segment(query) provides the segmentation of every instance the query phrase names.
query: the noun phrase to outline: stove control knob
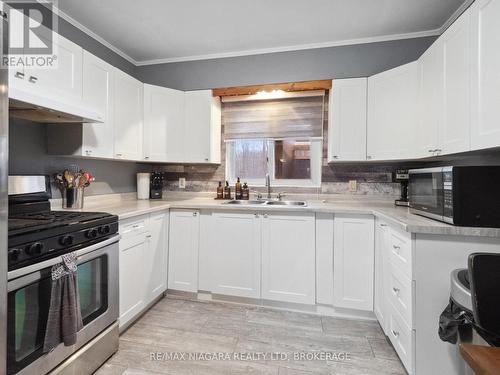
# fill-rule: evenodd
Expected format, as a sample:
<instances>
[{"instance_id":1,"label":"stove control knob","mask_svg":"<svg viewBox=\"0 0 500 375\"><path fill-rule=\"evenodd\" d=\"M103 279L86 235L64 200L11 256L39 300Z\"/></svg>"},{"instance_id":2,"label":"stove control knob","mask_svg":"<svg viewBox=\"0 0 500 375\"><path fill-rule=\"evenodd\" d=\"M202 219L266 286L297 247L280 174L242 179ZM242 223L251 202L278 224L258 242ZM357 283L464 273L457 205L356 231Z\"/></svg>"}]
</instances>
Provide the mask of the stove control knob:
<instances>
[{"instance_id":1,"label":"stove control knob","mask_svg":"<svg viewBox=\"0 0 500 375\"><path fill-rule=\"evenodd\" d=\"M39 242L36 242L32 244L27 246L25 250L26 253L31 256L38 255L40 255L43 249L43 244Z\"/></svg>"},{"instance_id":2,"label":"stove control knob","mask_svg":"<svg viewBox=\"0 0 500 375\"><path fill-rule=\"evenodd\" d=\"M99 232L101 235L108 234L110 233L110 229L111 230L109 225L106 225L102 226L98 228Z\"/></svg>"},{"instance_id":3,"label":"stove control knob","mask_svg":"<svg viewBox=\"0 0 500 375\"><path fill-rule=\"evenodd\" d=\"M73 236L69 235L65 235L65 236L60 237L59 242L61 245L65 246L69 246L73 244Z\"/></svg>"},{"instance_id":4,"label":"stove control knob","mask_svg":"<svg viewBox=\"0 0 500 375\"><path fill-rule=\"evenodd\" d=\"M16 248L12 249L11 248L8 252L10 262L11 261L17 261L21 252L21 250Z\"/></svg>"},{"instance_id":5,"label":"stove control knob","mask_svg":"<svg viewBox=\"0 0 500 375\"><path fill-rule=\"evenodd\" d=\"M85 232L85 236L90 239L96 238L98 234L98 233L97 229L93 228L94 229L90 229Z\"/></svg>"}]
</instances>

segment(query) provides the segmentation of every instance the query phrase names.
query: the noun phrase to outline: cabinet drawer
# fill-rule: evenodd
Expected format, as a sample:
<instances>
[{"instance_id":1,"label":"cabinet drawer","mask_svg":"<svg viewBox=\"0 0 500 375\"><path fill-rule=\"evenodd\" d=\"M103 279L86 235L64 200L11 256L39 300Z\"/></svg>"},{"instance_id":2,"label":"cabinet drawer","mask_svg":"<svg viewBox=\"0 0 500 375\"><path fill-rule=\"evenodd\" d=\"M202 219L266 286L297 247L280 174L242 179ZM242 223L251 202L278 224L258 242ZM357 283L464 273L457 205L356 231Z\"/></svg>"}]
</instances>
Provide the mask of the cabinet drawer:
<instances>
[{"instance_id":1,"label":"cabinet drawer","mask_svg":"<svg viewBox=\"0 0 500 375\"><path fill-rule=\"evenodd\" d=\"M127 237L132 236L143 233L147 231L147 224L148 216L142 216L137 218L127 220L120 222L119 227L119 232L122 236L122 240L126 239Z\"/></svg>"},{"instance_id":2,"label":"cabinet drawer","mask_svg":"<svg viewBox=\"0 0 500 375\"><path fill-rule=\"evenodd\" d=\"M389 330L388 335L398 355L409 374L413 374L412 365L413 367L413 352L414 332L405 324L397 311L391 306L389 310Z\"/></svg>"},{"instance_id":3,"label":"cabinet drawer","mask_svg":"<svg viewBox=\"0 0 500 375\"><path fill-rule=\"evenodd\" d=\"M394 308L396 309L410 328L413 328L412 309L412 281L398 269L397 269L391 264L388 287L389 288L388 293L389 299Z\"/></svg>"},{"instance_id":4,"label":"cabinet drawer","mask_svg":"<svg viewBox=\"0 0 500 375\"><path fill-rule=\"evenodd\" d=\"M405 275L411 279L412 274L411 261L412 254L411 249L411 236L409 235L403 234L391 228L390 239L390 254L389 258L392 265L396 268L402 271Z\"/></svg>"}]
</instances>

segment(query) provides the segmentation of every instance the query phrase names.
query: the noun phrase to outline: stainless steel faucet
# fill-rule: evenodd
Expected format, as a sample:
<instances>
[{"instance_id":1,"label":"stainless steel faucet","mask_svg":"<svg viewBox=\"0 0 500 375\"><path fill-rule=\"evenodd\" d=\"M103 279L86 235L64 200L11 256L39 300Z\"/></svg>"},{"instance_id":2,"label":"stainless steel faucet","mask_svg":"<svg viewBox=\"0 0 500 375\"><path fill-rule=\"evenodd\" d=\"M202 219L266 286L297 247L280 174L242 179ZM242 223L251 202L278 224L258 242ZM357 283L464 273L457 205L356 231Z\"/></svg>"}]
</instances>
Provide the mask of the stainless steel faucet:
<instances>
[{"instance_id":1,"label":"stainless steel faucet","mask_svg":"<svg viewBox=\"0 0 500 375\"><path fill-rule=\"evenodd\" d=\"M265 180L266 178L265 185L266 183L267 193L267 199L271 199L271 188L270 177L269 173L266 173Z\"/></svg>"}]
</instances>

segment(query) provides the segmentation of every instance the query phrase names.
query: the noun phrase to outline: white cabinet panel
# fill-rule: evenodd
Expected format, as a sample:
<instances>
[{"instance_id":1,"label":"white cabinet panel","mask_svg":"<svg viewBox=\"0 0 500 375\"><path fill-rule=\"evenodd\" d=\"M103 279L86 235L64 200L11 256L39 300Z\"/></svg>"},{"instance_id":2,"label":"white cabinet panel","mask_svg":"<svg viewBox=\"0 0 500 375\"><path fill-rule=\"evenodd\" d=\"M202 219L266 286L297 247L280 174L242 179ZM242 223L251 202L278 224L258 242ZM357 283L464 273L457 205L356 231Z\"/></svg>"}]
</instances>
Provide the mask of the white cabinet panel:
<instances>
[{"instance_id":1,"label":"white cabinet panel","mask_svg":"<svg viewBox=\"0 0 500 375\"><path fill-rule=\"evenodd\" d=\"M333 214L317 213L316 216L316 301L318 304L333 305L333 252L334 230L333 222L334 218Z\"/></svg>"},{"instance_id":2,"label":"white cabinet panel","mask_svg":"<svg viewBox=\"0 0 500 375\"><path fill-rule=\"evenodd\" d=\"M199 212L190 210L171 210L170 215L169 238L169 257L168 280L168 288L171 289L190 292L197 292L198 288L198 266L199 228Z\"/></svg>"},{"instance_id":3,"label":"white cabinet panel","mask_svg":"<svg viewBox=\"0 0 500 375\"><path fill-rule=\"evenodd\" d=\"M142 160L143 132L143 84L139 81L119 70L115 70L114 83L114 146L115 158L133 160Z\"/></svg>"},{"instance_id":4,"label":"white cabinet panel","mask_svg":"<svg viewBox=\"0 0 500 375\"><path fill-rule=\"evenodd\" d=\"M185 150L183 146L184 122L184 92L167 88L145 84L144 87L144 160L155 161L181 161L183 153L191 150Z\"/></svg>"},{"instance_id":5,"label":"white cabinet panel","mask_svg":"<svg viewBox=\"0 0 500 375\"><path fill-rule=\"evenodd\" d=\"M283 213L279 214L264 214L262 226L262 299L307 304L314 304L315 300L315 219L314 214L300 214L296 213L290 214Z\"/></svg>"},{"instance_id":6,"label":"white cabinet panel","mask_svg":"<svg viewBox=\"0 0 500 375\"><path fill-rule=\"evenodd\" d=\"M354 79L345 79L333 80L332 87L330 92L329 107L328 150L328 161L349 161L366 160L366 132L367 110L367 78L356 78Z\"/></svg>"},{"instance_id":7,"label":"white cabinet panel","mask_svg":"<svg viewBox=\"0 0 500 375\"><path fill-rule=\"evenodd\" d=\"M120 252L119 259L120 273L119 271L120 299L120 319L119 317L120 326L123 326L129 322L142 311L145 305L144 283L140 281L144 274L144 258L147 248L145 233L140 231L124 234L119 244Z\"/></svg>"},{"instance_id":8,"label":"white cabinet panel","mask_svg":"<svg viewBox=\"0 0 500 375\"><path fill-rule=\"evenodd\" d=\"M415 144L415 138L417 130L418 88L418 67L417 62L413 62L381 73L368 78L368 109L367 132L367 159L378 160L404 159L412 158L416 155Z\"/></svg>"},{"instance_id":9,"label":"white cabinet panel","mask_svg":"<svg viewBox=\"0 0 500 375\"><path fill-rule=\"evenodd\" d=\"M443 109L444 111L439 133L439 154L446 154L462 152L470 150L470 115L471 117L470 78L471 73L470 66L471 59L470 54L470 8L456 20L440 38L440 42L442 46L444 59L444 94Z\"/></svg>"},{"instance_id":10,"label":"white cabinet panel","mask_svg":"<svg viewBox=\"0 0 500 375\"><path fill-rule=\"evenodd\" d=\"M388 311L389 303L387 294L390 269L388 258L388 250L390 243L389 239L390 231L388 225L384 222L377 219L375 223L375 245L374 294L374 312L381 326L387 335Z\"/></svg>"},{"instance_id":11,"label":"white cabinet panel","mask_svg":"<svg viewBox=\"0 0 500 375\"><path fill-rule=\"evenodd\" d=\"M427 157L434 156L439 148L439 129L443 120L443 115L444 93L443 86L444 82L443 75L443 69L444 65L443 58L442 43L438 40L422 55L418 62L420 87L419 92L419 126L416 136L417 144L416 157Z\"/></svg>"},{"instance_id":12,"label":"white cabinet panel","mask_svg":"<svg viewBox=\"0 0 500 375\"><path fill-rule=\"evenodd\" d=\"M214 293L251 298L260 298L261 260L261 220L258 214L250 213L214 212L211 216L208 234L209 254L207 258L210 263L209 278L211 286L210 291Z\"/></svg>"},{"instance_id":13,"label":"white cabinet panel","mask_svg":"<svg viewBox=\"0 0 500 375\"><path fill-rule=\"evenodd\" d=\"M479 149L500 146L500 70L500 21L500 0L476 0L471 6L472 37L471 41L472 63L472 100L471 149Z\"/></svg>"},{"instance_id":14,"label":"white cabinet panel","mask_svg":"<svg viewBox=\"0 0 500 375\"><path fill-rule=\"evenodd\" d=\"M146 303L150 303L156 298L160 296L166 289L166 275L167 271L166 266L167 246L165 235L167 223L167 214L162 213L158 214L151 214L148 222L147 247L144 260L145 266L144 272L146 292Z\"/></svg>"},{"instance_id":15,"label":"white cabinet panel","mask_svg":"<svg viewBox=\"0 0 500 375\"><path fill-rule=\"evenodd\" d=\"M81 104L82 98L82 69L83 49L78 45L59 35L54 35L53 44L57 58L57 69L45 69L24 68L25 80L30 92L44 96L49 96L59 101L68 102L74 104Z\"/></svg>"},{"instance_id":16,"label":"white cabinet panel","mask_svg":"<svg viewBox=\"0 0 500 375\"><path fill-rule=\"evenodd\" d=\"M114 148L113 141L114 136L113 121L113 77L115 68L109 64L84 50L83 59L83 101L86 106L104 115L103 123L91 124L83 124L82 156L112 158L114 154L113 149Z\"/></svg>"},{"instance_id":17,"label":"white cabinet panel","mask_svg":"<svg viewBox=\"0 0 500 375\"><path fill-rule=\"evenodd\" d=\"M220 105L220 99L212 97L212 90L186 91L185 93L183 146L184 148L184 162L207 163L220 163L221 118Z\"/></svg>"},{"instance_id":18,"label":"white cabinet panel","mask_svg":"<svg viewBox=\"0 0 500 375\"><path fill-rule=\"evenodd\" d=\"M374 217L349 216L335 215L334 223L334 305L337 307L357 309L368 311L373 311L373 296L374 290L373 286L374 266Z\"/></svg>"}]
</instances>

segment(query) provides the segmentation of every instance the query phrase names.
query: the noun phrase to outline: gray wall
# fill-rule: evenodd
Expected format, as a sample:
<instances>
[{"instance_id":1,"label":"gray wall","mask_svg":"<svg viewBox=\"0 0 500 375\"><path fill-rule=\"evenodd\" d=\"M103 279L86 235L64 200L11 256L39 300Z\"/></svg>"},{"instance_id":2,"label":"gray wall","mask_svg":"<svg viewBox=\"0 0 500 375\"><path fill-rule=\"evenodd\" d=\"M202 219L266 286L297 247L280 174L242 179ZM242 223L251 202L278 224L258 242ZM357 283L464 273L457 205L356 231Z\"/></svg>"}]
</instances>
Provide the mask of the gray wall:
<instances>
[{"instance_id":1,"label":"gray wall","mask_svg":"<svg viewBox=\"0 0 500 375\"><path fill-rule=\"evenodd\" d=\"M58 18L58 33L75 43L79 45L86 50L114 66L126 72L131 75L135 76L136 72L135 71L136 67L131 63L96 40L91 37L62 18Z\"/></svg>"},{"instance_id":2,"label":"gray wall","mask_svg":"<svg viewBox=\"0 0 500 375\"><path fill-rule=\"evenodd\" d=\"M140 66L135 69L137 77L147 83L169 87L182 90L191 90L256 84L288 82L310 80L369 76L394 67L416 60L432 43L437 38L433 37L419 38L375 43L287 52L228 58L197 61Z\"/></svg>"},{"instance_id":3,"label":"gray wall","mask_svg":"<svg viewBox=\"0 0 500 375\"><path fill-rule=\"evenodd\" d=\"M130 162L114 161L52 156L47 154L46 145L46 125L11 118L9 126L9 174L46 174L51 175L57 172L61 172L71 164L76 164L85 170L91 171L97 180L86 191L86 195L94 195L112 193L132 192L136 191L135 173L139 171L150 171L151 166ZM53 197L60 197L59 193L53 186Z\"/></svg>"}]
</instances>

